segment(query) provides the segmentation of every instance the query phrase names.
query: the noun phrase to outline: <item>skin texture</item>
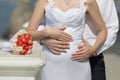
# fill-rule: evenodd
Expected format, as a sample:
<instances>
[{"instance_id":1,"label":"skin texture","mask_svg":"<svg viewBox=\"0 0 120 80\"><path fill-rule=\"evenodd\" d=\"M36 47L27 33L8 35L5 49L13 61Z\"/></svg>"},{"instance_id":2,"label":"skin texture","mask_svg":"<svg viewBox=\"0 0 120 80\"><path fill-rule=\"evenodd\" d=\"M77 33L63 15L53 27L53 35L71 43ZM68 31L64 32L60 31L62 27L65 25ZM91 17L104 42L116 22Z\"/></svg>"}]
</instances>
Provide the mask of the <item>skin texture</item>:
<instances>
[{"instance_id":1,"label":"skin texture","mask_svg":"<svg viewBox=\"0 0 120 80\"><path fill-rule=\"evenodd\" d=\"M47 3L47 1L43 0L38 0L36 7L30 22L28 29L28 31L32 34L33 34L33 37L35 36L36 39L40 39L38 38L43 37L41 38L45 40L40 41L49 48L53 53L58 55L59 53L59 56L61 52L66 52L65 49L68 48L69 48L69 46L68 42L72 40L71 36L68 34L63 32L64 29L60 31L55 31L55 29L54 28L49 31L49 30L45 29L44 34L45 32L45 37L42 36L42 33L40 37L39 35L41 34L34 34L33 33L37 28L40 23L39 23L44 14L44 7ZM82 45L78 46L79 50L77 51L72 55L71 54L71 59L75 61L82 61L88 58L93 55L96 51L105 41L107 34L107 32L106 27L104 23L96 2L96 0L87 0L86 4L85 2L85 6L87 9L87 15L91 16L93 20L96 23L97 27L97 39L94 45L92 46L90 46L88 42L83 38L84 45ZM54 6L58 8L62 11L65 12L71 8L78 8L79 6L78 1L80 0L72 0L67 4L63 1L65 0L55 0L55 2ZM60 37L61 38L60 35L63 36L63 34L61 33L67 34L62 38L70 37L66 39L62 39L60 41ZM54 44L53 45L50 41L53 39L55 40L53 40ZM68 45L63 45L66 44ZM46 37L47 35L47 39ZM53 32L50 32L51 31ZM64 41L61 41L62 40Z\"/></svg>"},{"instance_id":2,"label":"skin texture","mask_svg":"<svg viewBox=\"0 0 120 80\"><path fill-rule=\"evenodd\" d=\"M45 7L44 6L48 3L44 0L38 0L35 8L32 16L28 26L27 31L31 34L32 34L33 39L36 40L41 40L45 38L51 38L59 40L67 41L71 41L72 39L72 37L66 33L62 31L66 28L64 27L52 28L51 30L51 28L39 31L36 31L44 15L45 9Z\"/></svg>"}]
</instances>

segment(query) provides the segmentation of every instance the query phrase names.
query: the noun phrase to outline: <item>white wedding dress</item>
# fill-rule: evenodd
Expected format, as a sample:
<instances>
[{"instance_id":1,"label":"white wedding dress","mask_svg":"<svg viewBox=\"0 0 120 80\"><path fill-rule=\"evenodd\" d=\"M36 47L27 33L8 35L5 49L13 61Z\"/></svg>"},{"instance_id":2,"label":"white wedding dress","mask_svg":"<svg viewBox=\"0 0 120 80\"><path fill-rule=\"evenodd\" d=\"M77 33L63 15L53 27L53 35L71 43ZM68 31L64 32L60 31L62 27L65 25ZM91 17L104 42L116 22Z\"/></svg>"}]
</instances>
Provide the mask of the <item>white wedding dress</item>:
<instances>
[{"instance_id":1,"label":"white wedding dress","mask_svg":"<svg viewBox=\"0 0 120 80\"><path fill-rule=\"evenodd\" d=\"M48 28L60 26L66 26L65 32L69 33L72 36L73 40L74 41L70 42L70 49L67 50L67 53L61 53L61 55L56 55L53 53L48 49L44 46L43 48L43 52L47 55L47 58L45 66L43 68L43 80L91 80L91 71L89 61L88 59L82 62L78 62L74 61L71 60L71 56L78 48L76 47L80 44L82 44L82 37L85 23L86 17L85 13L86 11L86 6L85 8L84 3L88 0L80 0L80 7L78 8L71 8L65 12L58 8L54 6L54 1L52 0L48 0L49 2L47 6L45 6L45 10L46 12L45 14L46 26L44 27Z\"/></svg>"}]
</instances>

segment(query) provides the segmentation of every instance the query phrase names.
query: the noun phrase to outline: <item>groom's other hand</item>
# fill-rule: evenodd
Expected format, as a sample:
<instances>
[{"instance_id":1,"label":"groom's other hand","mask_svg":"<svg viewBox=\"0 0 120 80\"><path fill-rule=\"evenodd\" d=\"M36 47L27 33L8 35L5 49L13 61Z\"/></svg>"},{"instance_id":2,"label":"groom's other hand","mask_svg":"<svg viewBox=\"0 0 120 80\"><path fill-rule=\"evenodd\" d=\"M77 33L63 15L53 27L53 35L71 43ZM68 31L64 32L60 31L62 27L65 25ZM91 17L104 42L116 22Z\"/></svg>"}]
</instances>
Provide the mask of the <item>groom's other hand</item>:
<instances>
[{"instance_id":1,"label":"groom's other hand","mask_svg":"<svg viewBox=\"0 0 120 80\"><path fill-rule=\"evenodd\" d=\"M91 56L95 56L96 55L94 51L93 53L92 47L87 40L83 38L83 41L84 45L80 45L78 46L78 50L74 53L73 54L71 58L73 61L79 61L77 62L82 61L83 61L91 57Z\"/></svg>"},{"instance_id":2,"label":"groom's other hand","mask_svg":"<svg viewBox=\"0 0 120 80\"><path fill-rule=\"evenodd\" d=\"M43 39L45 40L41 40L41 43L46 46L49 50L53 52L54 54L59 55L62 53L66 53L66 49L67 49L71 48L69 47L69 43L64 41L60 41L53 39Z\"/></svg>"}]
</instances>

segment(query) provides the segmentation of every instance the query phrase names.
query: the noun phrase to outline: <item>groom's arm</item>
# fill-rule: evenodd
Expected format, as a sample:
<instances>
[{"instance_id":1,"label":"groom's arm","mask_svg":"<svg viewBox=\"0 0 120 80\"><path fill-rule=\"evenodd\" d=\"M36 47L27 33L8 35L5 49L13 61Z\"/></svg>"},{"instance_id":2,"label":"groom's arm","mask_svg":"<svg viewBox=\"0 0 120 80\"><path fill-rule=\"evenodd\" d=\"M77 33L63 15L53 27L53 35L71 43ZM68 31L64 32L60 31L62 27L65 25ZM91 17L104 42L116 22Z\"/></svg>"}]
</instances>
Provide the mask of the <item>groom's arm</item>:
<instances>
[{"instance_id":1,"label":"groom's arm","mask_svg":"<svg viewBox=\"0 0 120 80\"><path fill-rule=\"evenodd\" d=\"M102 52L109 48L115 43L117 36L118 28L119 30L119 25L117 13L114 2L113 0L97 0L98 5L102 16L107 28L108 32L108 33L105 43L98 49L96 53L97 53L98 56L101 52ZM96 40L97 36L95 34L98 32L95 32L95 27L93 26L96 26L92 21L90 17L88 17L87 22L84 33L84 38L88 41L91 46L94 45L94 44Z\"/></svg>"},{"instance_id":2,"label":"groom's arm","mask_svg":"<svg viewBox=\"0 0 120 80\"><path fill-rule=\"evenodd\" d=\"M105 42L102 47L101 46L97 52L97 56L98 55L105 50L112 46L115 42L117 37L117 33L119 28L119 25L117 13L114 2L113 0L108 0L110 1L106 0L107 5L104 5L106 7L102 10L101 10L103 13L103 15L102 15L106 25L107 26L108 34L107 38ZM100 5L100 7L103 6L103 5Z\"/></svg>"},{"instance_id":3,"label":"groom's arm","mask_svg":"<svg viewBox=\"0 0 120 80\"><path fill-rule=\"evenodd\" d=\"M84 60L92 56L98 55L105 50L112 46L116 40L117 36L117 34L119 27L118 18L114 2L113 0L105 0L101 2L101 0L97 0L97 2L99 6L101 13L107 27L108 33L108 34L107 38L105 42L97 51L97 52L92 55L91 54L87 54L86 55L87 51L88 53L92 45L94 45L95 40L96 42L96 37L98 36L93 35L95 34L94 29L93 27L93 30L94 34L92 32L89 28L87 24L87 27L85 27L84 35L84 39L85 38L83 42L84 42L85 45L79 45L78 48L79 48L78 51L75 52L72 56L73 59L75 55L76 57L77 55L82 56L81 59L78 60L80 61ZM91 21L89 17L88 24L89 22L89 26L96 26L89 21ZM81 51L84 52L84 54L81 54Z\"/></svg>"}]
</instances>

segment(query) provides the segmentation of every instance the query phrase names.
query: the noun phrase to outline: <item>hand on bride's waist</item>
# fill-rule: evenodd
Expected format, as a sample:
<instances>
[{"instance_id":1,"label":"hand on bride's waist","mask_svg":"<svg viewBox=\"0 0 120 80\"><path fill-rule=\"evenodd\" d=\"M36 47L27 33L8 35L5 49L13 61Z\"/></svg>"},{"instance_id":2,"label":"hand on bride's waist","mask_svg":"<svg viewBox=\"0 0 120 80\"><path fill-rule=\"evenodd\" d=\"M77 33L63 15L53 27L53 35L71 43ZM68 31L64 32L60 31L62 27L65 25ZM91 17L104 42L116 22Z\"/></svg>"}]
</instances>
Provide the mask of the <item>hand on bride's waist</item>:
<instances>
[{"instance_id":1,"label":"hand on bride's waist","mask_svg":"<svg viewBox=\"0 0 120 80\"><path fill-rule=\"evenodd\" d=\"M64 33L65 27L55 27L53 28L47 28L45 31L45 36L48 37L61 41L65 41L69 42L72 41L72 36L69 34L65 32Z\"/></svg>"}]
</instances>

